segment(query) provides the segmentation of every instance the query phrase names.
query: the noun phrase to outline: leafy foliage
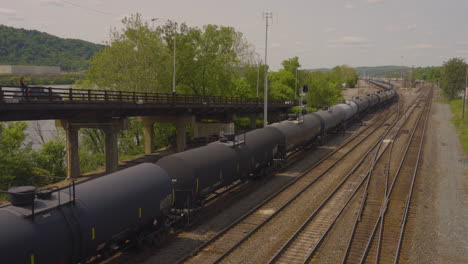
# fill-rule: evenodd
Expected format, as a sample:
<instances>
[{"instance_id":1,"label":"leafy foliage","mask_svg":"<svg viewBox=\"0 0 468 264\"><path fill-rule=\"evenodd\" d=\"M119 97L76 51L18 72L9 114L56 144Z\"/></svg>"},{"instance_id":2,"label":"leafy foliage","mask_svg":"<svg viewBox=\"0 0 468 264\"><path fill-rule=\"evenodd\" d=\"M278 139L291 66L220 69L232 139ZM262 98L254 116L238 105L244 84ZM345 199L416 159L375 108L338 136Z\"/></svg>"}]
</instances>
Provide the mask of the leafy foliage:
<instances>
[{"instance_id":1,"label":"leafy foliage","mask_svg":"<svg viewBox=\"0 0 468 264\"><path fill-rule=\"evenodd\" d=\"M453 58L444 63L443 68L443 72L441 80L441 87L444 92L448 97L449 99L453 99L457 97L460 92L464 90L467 71L468 66L463 59L459 58Z\"/></svg>"},{"instance_id":2,"label":"leafy foliage","mask_svg":"<svg viewBox=\"0 0 468 264\"><path fill-rule=\"evenodd\" d=\"M40 176L65 176L64 158L65 156L65 147L63 142L54 140L45 143L42 148L36 151L32 150L30 142L25 142L27 122L4 122L0 124L0 190L6 190L9 186L20 185L28 185L32 184L39 185L43 185L57 180Z\"/></svg>"},{"instance_id":3,"label":"leafy foliage","mask_svg":"<svg viewBox=\"0 0 468 264\"><path fill-rule=\"evenodd\" d=\"M47 172L47 176L52 176L65 177L66 175L65 158L66 154L64 142L59 140L52 140L44 143L41 149L33 153L32 157L36 164L36 166L46 172Z\"/></svg>"},{"instance_id":4,"label":"leafy foliage","mask_svg":"<svg viewBox=\"0 0 468 264\"><path fill-rule=\"evenodd\" d=\"M84 75L82 74L63 74L59 75L37 75L25 76L25 82L29 85L54 85L69 84L73 84L75 81L83 79ZM0 75L0 84L6 86L14 86L18 85L18 81L21 76L15 75L5 75L7 76Z\"/></svg>"},{"instance_id":5,"label":"leafy foliage","mask_svg":"<svg viewBox=\"0 0 468 264\"><path fill-rule=\"evenodd\" d=\"M105 46L81 40L73 39L64 39L34 30L19 29L2 25L0 25L0 64L27 65L59 66L66 71L78 71L86 69L88 65L87 62L95 53L101 50Z\"/></svg>"},{"instance_id":6,"label":"leafy foliage","mask_svg":"<svg viewBox=\"0 0 468 264\"><path fill-rule=\"evenodd\" d=\"M136 14L123 20L124 28L120 31L114 31L109 46L92 58L86 80L80 83L83 85L103 87L119 90L150 92L170 92L172 86L174 41L176 41L176 84L178 93L202 95L223 95L252 94L247 91L245 83L238 82L239 70L243 64L244 58L250 47L245 42L241 34L230 27L207 25L201 29L171 22L153 29L147 23L143 21L140 14Z\"/></svg>"},{"instance_id":7,"label":"leafy foliage","mask_svg":"<svg viewBox=\"0 0 468 264\"><path fill-rule=\"evenodd\" d=\"M308 81L309 89L307 96L309 106L313 107L318 108L325 106L330 106L336 104L341 97L341 77L337 77L335 73L330 72L328 73L318 72L314 72L309 75Z\"/></svg>"}]
</instances>

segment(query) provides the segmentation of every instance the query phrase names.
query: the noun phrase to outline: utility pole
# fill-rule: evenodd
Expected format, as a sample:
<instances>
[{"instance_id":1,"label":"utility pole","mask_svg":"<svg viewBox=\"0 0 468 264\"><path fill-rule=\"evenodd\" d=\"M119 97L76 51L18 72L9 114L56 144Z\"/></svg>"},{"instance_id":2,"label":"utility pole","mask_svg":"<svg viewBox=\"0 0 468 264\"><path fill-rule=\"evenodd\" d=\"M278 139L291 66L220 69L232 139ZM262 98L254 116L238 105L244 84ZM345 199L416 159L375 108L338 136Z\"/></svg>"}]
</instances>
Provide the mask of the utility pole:
<instances>
[{"instance_id":1,"label":"utility pole","mask_svg":"<svg viewBox=\"0 0 468 264\"><path fill-rule=\"evenodd\" d=\"M267 54L268 32L269 20L273 18L272 12L264 12L264 17L266 21L265 43L265 68L264 95L264 126L265 128L268 124L267 113L268 105L268 73Z\"/></svg>"},{"instance_id":2,"label":"utility pole","mask_svg":"<svg viewBox=\"0 0 468 264\"><path fill-rule=\"evenodd\" d=\"M466 78L464 90L463 105L462 119L464 120L465 114L466 97L468 84L468 69L467 67Z\"/></svg>"},{"instance_id":3,"label":"utility pole","mask_svg":"<svg viewBox=\"0 0 468 264\"><path fill-rule=\"evenodd\" d=\"M259 98L259 85L260 73L260 69L262 62L259 55L257 54L258 55L257 70L257 75L256 92L256 97Z\"/></svg>"},{"instance_id":4,"label":"utility pole","mask_svg":"<svg viewBox=\"0 0 468 264\"><path fill-rule=\"evenodd\" d=\"M174 35L173 58L173 86L172 91L174 96L176 93L176 50L177 28L177 24L175 24L174 31Z\"/></svg>"},{"instance_id":5,"label":"utility pole","mask_svg":"<svg viewBox=\"0 0 468 264\"><path fill-rule=\"evenodd\" d=\"M404 65L403 64L403 60L404 56L401 56L402 65L401 72L401 87L402 89L404 85L403 82L403 69Z\"/></svg>"},{"instance_id":6,"label":"utility pole","mask_svg":"<svg viewBox=\"0 0 468 264\"><path fill-rule=\"evenodd\" d=\"M173 33L174 34L173 41L174 42L173 45L173 80L172 91L174 97L176 93L176 40L177 28L177 24L178 23L174 22L175 25ZM154 18L150 20L153 22L154 22L160 19L158 18ZM168 22L172 22L168 19L167 20Z\"/></svg>"},{"instance_id":7,"label":"utility pole","mask_svg":"<svg viewBox=\"0 0 468 264\"><path fill-rule=\"evenodd\" d=\"M297 99L297 86L298 78L297 73L298 75L298 70L296 67L296 69L295 76L296 74L295 79L295 99Z\"/></svg>"}]
</instances>

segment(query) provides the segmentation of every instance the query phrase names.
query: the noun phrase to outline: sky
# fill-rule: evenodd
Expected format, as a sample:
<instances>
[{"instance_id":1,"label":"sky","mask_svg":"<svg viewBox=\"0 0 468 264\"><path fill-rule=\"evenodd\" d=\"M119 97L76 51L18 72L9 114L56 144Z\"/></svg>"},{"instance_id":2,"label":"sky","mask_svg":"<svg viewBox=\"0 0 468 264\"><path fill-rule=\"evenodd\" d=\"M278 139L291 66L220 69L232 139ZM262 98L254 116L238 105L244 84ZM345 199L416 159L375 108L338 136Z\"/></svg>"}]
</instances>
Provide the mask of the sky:
<instances>
[{"instance_id":1,"label":"sky","mask_svg":"<svg viewBox=\"0 0 468 264\"><path fill-rule=\"evenodd\" d=\"M104 43L109 40L110 28L119 28L122 18L138 11L148 22L153 18L168 19L186 23L191 26L201 27L207 24L214 24L230 26L241 32L263 57L265 48L265 20L262 13L267 11L273 14L268 33L268 64L274 69L278 69L282 60L295 56L299 57L302 68L308 69L334 66L344 64L354 66L402 65L407 66L437 66L453 57L468 58L468 0L462 0L268 0L164 0L14 0L0 0L0 23L9 26L38 30L61 37L82 39L96 43Z\"/></svg>"}]
</instances>

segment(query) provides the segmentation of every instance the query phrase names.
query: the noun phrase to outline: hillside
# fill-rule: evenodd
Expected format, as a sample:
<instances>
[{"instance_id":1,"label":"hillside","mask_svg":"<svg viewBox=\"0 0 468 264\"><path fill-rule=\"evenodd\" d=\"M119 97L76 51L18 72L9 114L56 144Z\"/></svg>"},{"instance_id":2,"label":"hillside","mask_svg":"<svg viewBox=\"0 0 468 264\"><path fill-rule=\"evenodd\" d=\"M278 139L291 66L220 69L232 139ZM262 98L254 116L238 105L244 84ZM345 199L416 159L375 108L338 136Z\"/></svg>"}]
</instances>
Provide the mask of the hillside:
<instances>
[{"instance_id":1,"label":"hillside","mask_svg":"<svg viewBox=\"0 0 468 264\"><path fill-rule=\"evenodd\" d=\"M380 77L395 76L399 76L402 70L407 72L410 68L402 66L396 66L388 65L386 66L365 67L357 67L355 68L357 71L359 75L363 75L366 73L368 76L373 77Z\"/></svg>"},{"instance_id":2,"label":"hillside","mask_svg":"<svg viewBox=\"0 0 468 264\"><path fill-rule=\"evenodd\" d=\"M105 46L81 40L75 39L67 39L61 38L42 32L31 30L21 29L0 25L0 64L27 65L60 66L65 71L79 71L87 68L87 61L91 58L93 54L102 49Z\"/></svg>"},{"instance_id":3,"label":"hillside","mask_svg":"<svg viewBox=\"0 0 468 264\"><path fill-rule=\"evenodd\" d=\"M399 77L402 70L407 71L411 68L400 66L394 66L388 65L390 66L377 66L369 67L365 66L361 67L355 67L356 71L357 71L358 75L362 76L366 73L368 76L373 77ZM327 68L320 68L316 69L309 69L305 71L316 72L314 71L328 72L332 70L328 68Z\"/></svg>"}]
</instances>

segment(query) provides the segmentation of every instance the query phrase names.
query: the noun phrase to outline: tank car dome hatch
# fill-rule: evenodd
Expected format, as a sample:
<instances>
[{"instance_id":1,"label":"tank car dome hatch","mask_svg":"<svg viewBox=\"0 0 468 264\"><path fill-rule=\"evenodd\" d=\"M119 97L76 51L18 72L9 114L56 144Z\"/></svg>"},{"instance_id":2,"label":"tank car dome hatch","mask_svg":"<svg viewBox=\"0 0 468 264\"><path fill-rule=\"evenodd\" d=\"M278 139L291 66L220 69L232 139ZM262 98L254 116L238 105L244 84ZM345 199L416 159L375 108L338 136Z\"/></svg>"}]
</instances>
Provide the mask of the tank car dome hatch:
<instances>
[{"instance_id":1,"label":"tank car dome hatch","mask_svg":"<svg viewBox=\"0 0 468 264\"><path fill-rule=\"evenodd\" d=\"M53 186L48 188L40 190L36 192L36 196L38 199L45 200L51 199L52 195L53 192L59 189L58 186Z\"/></svg>"},{"instance_id":2,"label":"tank car dome hatch","mask_svg":"<svg viewBox=\"0 0 468 264\"><path fill-rule=\"evenodd\" d=\"M36 187L32 186L19 186L17 187L13 187L9 188L7 192L9 195L9 201L15 206L20 206L29 205L33 203L35 198Z\"/></svg>"}]
</instances>

